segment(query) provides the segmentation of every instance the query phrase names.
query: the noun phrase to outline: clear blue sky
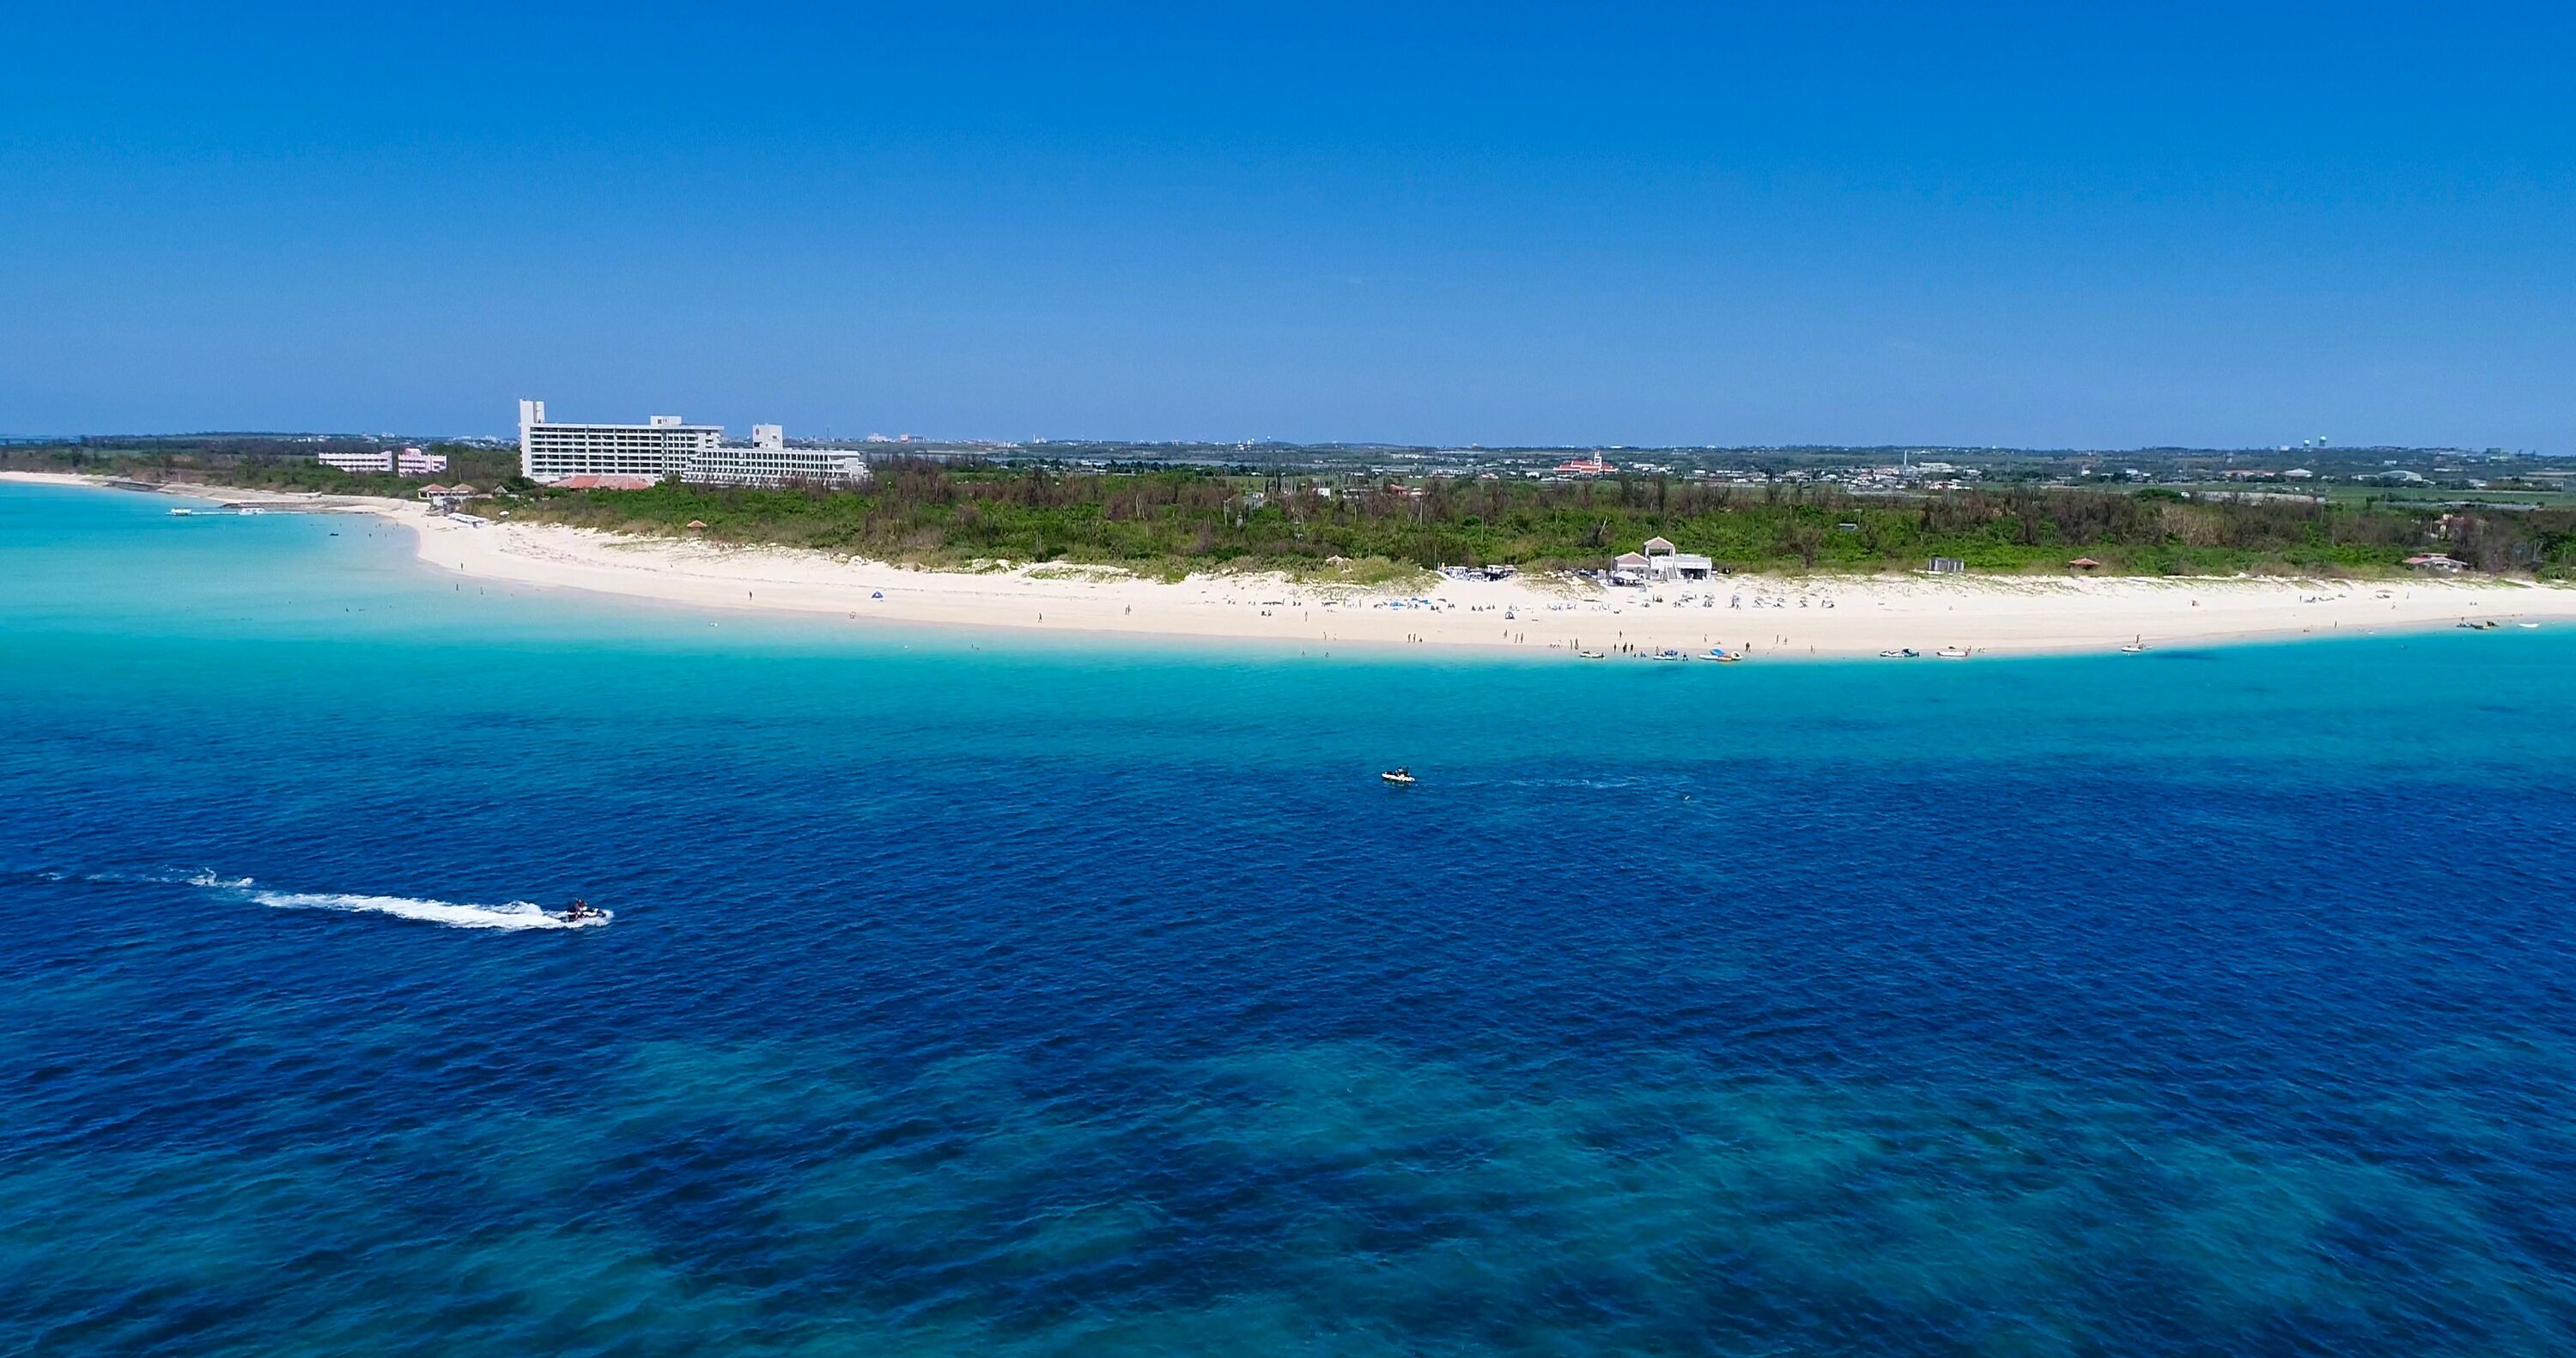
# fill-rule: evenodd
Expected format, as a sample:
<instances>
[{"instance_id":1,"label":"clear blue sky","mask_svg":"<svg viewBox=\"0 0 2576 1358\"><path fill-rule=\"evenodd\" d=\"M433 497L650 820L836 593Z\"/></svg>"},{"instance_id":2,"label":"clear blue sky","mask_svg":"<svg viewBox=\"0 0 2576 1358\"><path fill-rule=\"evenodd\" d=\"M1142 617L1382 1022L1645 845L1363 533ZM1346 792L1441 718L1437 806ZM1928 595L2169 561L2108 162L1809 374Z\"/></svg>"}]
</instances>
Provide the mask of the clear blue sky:
<instances>
[{"instance_id":1,"label":"clear blue sky","mask_svg":"<svg viewBox=\"0 0 2576 1358\"><path fill-rule=\"evenodd\" d=\"M2527 7L1571 6L974 7L604 6L587 12L457 4L139 8L110 4L0 7L0 432L242 428L504 433L523 394L565 417L784 421L792 433L1362 439L1438 442L2151 444L2452 443L2576 453L2576 21L2565 4Z\"/></svg>"}]
</instances>

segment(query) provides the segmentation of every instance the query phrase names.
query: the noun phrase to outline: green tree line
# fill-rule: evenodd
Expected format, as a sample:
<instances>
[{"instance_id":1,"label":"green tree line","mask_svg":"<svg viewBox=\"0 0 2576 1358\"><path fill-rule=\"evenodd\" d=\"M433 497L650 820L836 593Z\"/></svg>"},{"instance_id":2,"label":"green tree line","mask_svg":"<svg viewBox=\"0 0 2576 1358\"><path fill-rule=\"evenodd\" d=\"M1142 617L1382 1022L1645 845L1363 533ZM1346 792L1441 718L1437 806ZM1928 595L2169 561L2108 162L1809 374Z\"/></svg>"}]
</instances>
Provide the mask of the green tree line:
<instances>
[{"instance_id":1,"label":"green tree line","mask_svg":"<svg viewBox=\"0 0 2576 1358\"><path fill-rule=\"evenodd\" d=\"M1939 555L1988 571L2063 571L2072 557L2090 556L2112 573L2342 572L2396 569L2409 554L2442 550L2482 571L2576 576L2576 511L2465 510L2184 498L2174 493L2018 486L1903 497L1855 497L1826 486L1741 487L1658 478L1544 482L1467 479L1326 481L1177 470L1097 473L896 460L859 490L718 488L670 483L639 491L538 491L512 506L518 516L612 530L797 547L940 566L995 559L1110 564L1168 573L1209 566L1311 570L1337 557L1430 566L1506 564L1530 568L1593 568L1657 535L1733 570L1918 568Z\"/></svg>"},{"instance_id":2,"label":"green tree line","mask_svg":"<svg viewBox=\"0 0 2576 1358\"><path fill-rule=\"evenodd\" d=\"M456 443L423 444L423 452L446 454L449 470L427 476L351 473L317 462L317 451L381 452L385 445L369 440L338 439L319 442L265 437L203 436L138 439L91 438L63 444L37 444L0 447L0 468L123 476L155 481L194 481L247 488L409 498L427 483L469 483L487 490L517 479L519 458L515 449Z\"/></svg>"},{"instance_id":3,"label":"green tree line","mask_svg":"<svg viewBox=\"0 0 2576 1358\"><path fill-rule=\"evenodd\" d=\"M903 459L881 463L863 488L727 488L668 483L637 491L568 491L520 480L513 449L441 444L451 469L435 479L352 474L318 464L309 442L207 438L0 447L0 467L192 480L247 487L412 497L426 479L510 488L515 517L642 534L685 535L944 566L994 560L1104 564L1170 575L1217 566L1314 572L1342 560L1370 565L1594 568L1658 535L1734 571L1919 569L1933 556L1954 557L1981 571L2059 572L2075 557L2092 557L2107 574L2380 573L2418 552L2443 551L2481 571L2576 579L2576 509L2441 508L2408 502L2190 499L2175 492L2012 485L1902 497L1852 496L1826 484L1730 485L1653 476L1545 483L1484 478L1379 479L1238 474L1200 469L1071 470Z\"/></svg>"}]
</instances>

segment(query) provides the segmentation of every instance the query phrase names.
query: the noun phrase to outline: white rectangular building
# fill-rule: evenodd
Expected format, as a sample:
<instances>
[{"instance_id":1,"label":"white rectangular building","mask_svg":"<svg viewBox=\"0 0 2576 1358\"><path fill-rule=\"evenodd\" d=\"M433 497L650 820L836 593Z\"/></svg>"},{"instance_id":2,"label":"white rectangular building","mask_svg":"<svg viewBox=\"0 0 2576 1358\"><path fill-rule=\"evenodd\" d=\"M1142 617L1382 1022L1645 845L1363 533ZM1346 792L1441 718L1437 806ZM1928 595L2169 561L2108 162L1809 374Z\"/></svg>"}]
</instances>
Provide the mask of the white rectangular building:
<instances>
[{"instance_id":1,"label":"white rectangular building","mask_svg":"<svg viewBox=\"0 0 2576 1358\"><path fill-rule=\"evenodd\" d=\"M322 465L352 473L385 473L391 464L388 454L383 450L350 451L324 451L316 455Z\"/></svg>"},{"instance_id":2,"label":"white rectangular building","mask_svg":"<svg viewBox=\"0 0 2576 1358\"><path fill-rule=\"evenodd\" d=\"M655 415L644 425L551 423L546 420L544 401L520 401L521 473L532 480L547 483L582 474L649 477L658 480L683 476L692 457L721 443L722 427L688 425L677 416Z\"/></svg>"},{"instance_id":3,"label":"white rectangular building","mask_svg":"<svg viewBox=\"0 0 2576 1358\"><path fill-rule=\"evenodd\" d=\"M322 464L353 473L390 473L402 475L420 475L445 472L450 464L446 454L424 453L419 447L406 447L398 450L385 449L350 452L325 451L317 455Z\"/></svg>"},{"instance_id":4,"label":"white rectangular building","mask_svg":"<svg viewBox=\"0 0 2576 1358\"><path fill-rule=\"evenodd\" d=\"M792 484L854 484L868 478L866 458L844 450L788 448L779 424L755 425L750 446L723 444L721 427L686 425L677 416L653 416L647 425L549 424L541 401L522 400L521 405L522 472L532 480L554 483L578 475L633 476L707 484L775 487Z\"/></svg>"},{"instance_id":5,"label":"white rectangular building","mask_svg":"<svg viewBox=\"0 0 2576 1358\"><path fill-rule=\"evenodd\" d=\"M782 426L775 424L754 425L752 443L748 447L722 444L695 455L682 477L693 483L774 487L796 484L846 485L865 481L869 474L865 456L844 450L787 448Z\"/></svg>"}]
</instances>

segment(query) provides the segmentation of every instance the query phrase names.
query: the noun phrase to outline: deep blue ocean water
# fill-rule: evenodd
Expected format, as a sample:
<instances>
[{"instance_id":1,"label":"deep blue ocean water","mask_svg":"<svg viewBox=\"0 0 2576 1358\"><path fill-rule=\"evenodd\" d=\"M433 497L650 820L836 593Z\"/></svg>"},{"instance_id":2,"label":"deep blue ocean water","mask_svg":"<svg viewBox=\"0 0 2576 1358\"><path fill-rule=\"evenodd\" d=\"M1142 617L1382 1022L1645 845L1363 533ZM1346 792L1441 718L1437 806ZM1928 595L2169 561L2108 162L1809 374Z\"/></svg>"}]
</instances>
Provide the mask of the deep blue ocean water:
<instances>
[{"instance_id":1,"label":"deep blue ocean water","mask_svg":"<svg viewBox=\"0 0 2576 1358\"><path fill-rule=\"evenodd\" d=\"M0 1353L883 1354L2552 1354L2576 1340L2576 631L2502 632L2030 661L1674 666L1201 651L688 612L460 582L418 566L398 531L362 518L171 518L158 498L5 486L0 518ZM519 906L583 895L615 910L607 927L541 928Z\"/></svg>"}]
</instances>

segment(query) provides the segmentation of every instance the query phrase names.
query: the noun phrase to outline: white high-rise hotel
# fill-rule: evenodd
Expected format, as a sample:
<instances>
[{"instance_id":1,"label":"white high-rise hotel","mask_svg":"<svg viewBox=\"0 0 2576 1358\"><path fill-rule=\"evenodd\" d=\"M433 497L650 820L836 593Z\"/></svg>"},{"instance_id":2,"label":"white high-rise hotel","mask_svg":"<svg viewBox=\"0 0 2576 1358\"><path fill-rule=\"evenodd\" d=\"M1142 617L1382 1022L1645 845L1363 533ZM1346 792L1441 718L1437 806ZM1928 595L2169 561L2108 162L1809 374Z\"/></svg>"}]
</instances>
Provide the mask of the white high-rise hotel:
<instances>
[{"instance_id":1,"label":"white high-rise hotel","mask_svg":"<svg viewBox=\"0 0 2576 1358\"><path fill-rule=\"evenodd\" d=\"M686 480L695 483L773 486L804 482L842 484L864 480L868 473L864 457L843 450L791 449L785 445L782 425L756 425L751 446L724 445L721 426L686 425L679 416L655 415L645 425L549 423L543 401L522 399L520 403L522 474L544 484L584 475Z\"/></svg>"}]
</instances>

